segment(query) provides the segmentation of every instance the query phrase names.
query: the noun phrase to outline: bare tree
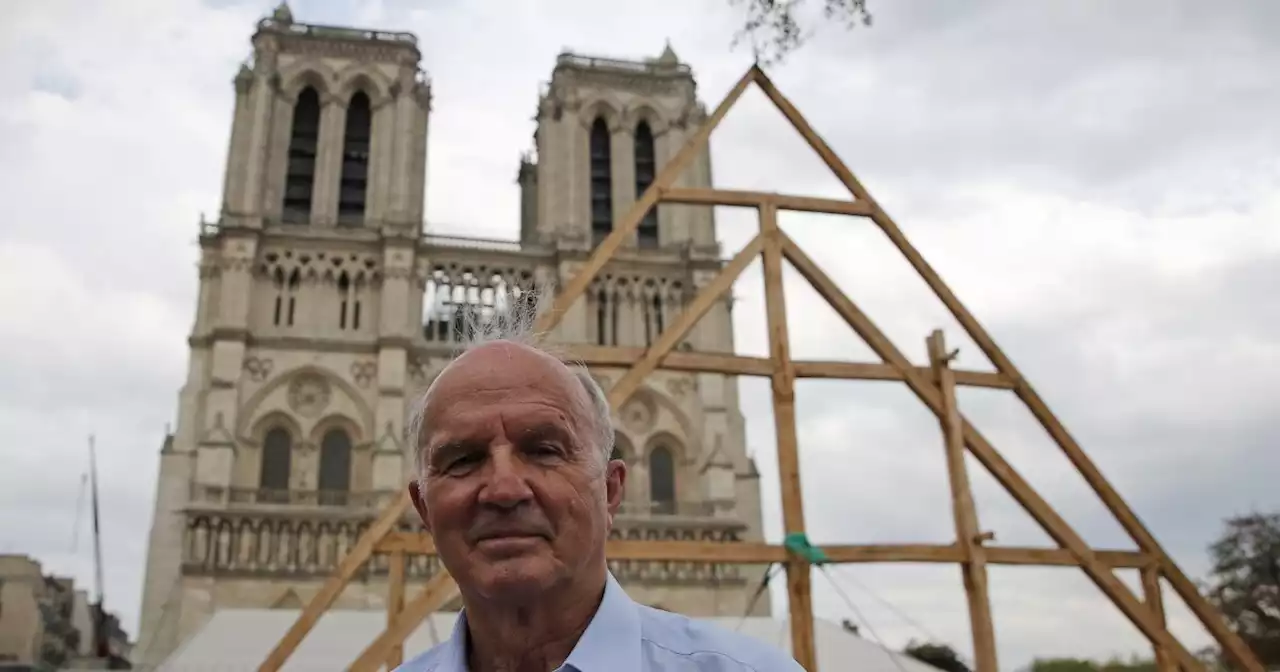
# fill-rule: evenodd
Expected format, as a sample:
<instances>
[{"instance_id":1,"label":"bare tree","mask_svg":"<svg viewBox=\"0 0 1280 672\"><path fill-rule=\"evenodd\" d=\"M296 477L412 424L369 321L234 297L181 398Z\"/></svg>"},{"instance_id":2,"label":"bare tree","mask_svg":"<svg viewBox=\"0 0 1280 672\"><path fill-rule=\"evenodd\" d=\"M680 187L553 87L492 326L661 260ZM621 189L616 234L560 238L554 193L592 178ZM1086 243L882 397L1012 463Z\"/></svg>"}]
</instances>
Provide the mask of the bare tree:
<instances>
[{"instance_id":1,"label":"bare tree","mask_svg":"<svg viewBox=\"0 0 1280 672\"><path fill-rule=\"evenodd\" d=\"M805 24L811 21L800 12L807 6L807 0L729 0L731 5L745 6L746 17L743 26L736 35L733 42L734 46L748 40L758 63L765 64L781 62L786 56L800 47L814 32L812 27L806 28ZM866 6L866 0L822 0L822 19L813 18L813 23L839 22L848 30L858 25L871 26L872 18Z\"/></svg>"}]
</instances>

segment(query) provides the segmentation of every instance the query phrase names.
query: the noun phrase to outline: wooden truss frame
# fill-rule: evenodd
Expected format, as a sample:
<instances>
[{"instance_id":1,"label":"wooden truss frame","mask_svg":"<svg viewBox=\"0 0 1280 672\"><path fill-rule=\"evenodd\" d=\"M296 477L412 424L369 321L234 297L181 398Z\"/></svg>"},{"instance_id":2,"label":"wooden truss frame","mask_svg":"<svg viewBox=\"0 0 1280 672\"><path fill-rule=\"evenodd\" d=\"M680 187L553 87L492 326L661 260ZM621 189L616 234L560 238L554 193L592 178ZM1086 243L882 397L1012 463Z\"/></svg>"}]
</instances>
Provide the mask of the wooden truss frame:
<instances>
[{"instance_id":1,"label":"wooden truss frame","mask_svg":"<svg viewBox=\"0 0 1280 672\"><path fill-rule=\"evenodd\" d=\"M749 207L759 210L760 233L718 273L649 349L581 346L572 353L589 366L631 367L607 394L615 410L657 369L771 377L785 533L804 534L794 400L796 377L903 381L938 417L943 431L957 540L949 545L836 545L821 548L830 563L903 562L960 564L969 605L977 672L997 672L995 642L987 589L987 564L1078 566L1152 643L1160 672L1203 670L1201 662L1166 629L1160 586L1162 577L1184 601L1240 671L1264 672L1254 655L1173 561L1008 358L839 158L759 68L752 66L597 248L539 321L538 329L550 331L658 202ZM996 373L953 370L940 331L928 336L929 367L915 366L777 225L779 209L869 217L907 259L996 368ZM851 193L850 201L729 190L678 188L672 186L749 84L755 82ZM1021 399L1136 543L1137 551L1093 550L958 411L955 392L957 385L1010 389ZM372 524L258 669L269 672L279 669L360 568L375 553L389 553L388 627L348 668L360 672L401 664L403 641L427 615L457 597L459 589L447 572L439 572L406 604L404 593L404 554L432 554L435 548L428 534L393 531L411 505L406 492ZM809 560L779 544L654 541L609 541L606 554L612 559L779 563L786 567L793 655L806 670L816 671ZM757 254L763 258L770 354L769 358L671 351L722 296ZM883 361L876 363L794 361L791 357L781 279L785 257ZM987 546L978 524L963 457L966 449L988 470L1058 544L1058 549ZM1117 568L1140 569L1144 596L1140 600L1112 571Z\"/></svg>"}]
</instances>

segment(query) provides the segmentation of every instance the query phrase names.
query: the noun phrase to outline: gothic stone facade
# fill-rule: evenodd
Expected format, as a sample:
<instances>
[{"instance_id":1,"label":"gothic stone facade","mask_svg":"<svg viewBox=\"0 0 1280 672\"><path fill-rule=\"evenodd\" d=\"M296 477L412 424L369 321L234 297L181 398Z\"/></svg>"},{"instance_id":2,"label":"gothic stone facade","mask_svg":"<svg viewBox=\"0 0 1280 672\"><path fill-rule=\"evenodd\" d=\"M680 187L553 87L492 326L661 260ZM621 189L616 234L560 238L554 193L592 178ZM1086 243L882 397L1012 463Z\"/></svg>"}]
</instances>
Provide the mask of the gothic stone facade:
<instances>
[{"instance_id":1,"label":"gothic stone facade","mask_svg":"<svg viewBox=\"0 0 1280 672\"><path fill-rule=\"evenodd\" d=\"M408 407L453 353L460 317L514 299L540 282L564 286L599 241L705 118L690 70L668 47L659 58L629 62L561 54L537 109L536 153L520 162L521 230L519 243L432 235L423 226L426 149L432 96L413 35L297 24L282 5L253 35L253 59L234 78L236 95L222 210L217 222L201 224L200 286L186 382L180 393L177 429L164 443L149 546L137 662L145 667L162 660L220 607L300 607L313 596L360 533L412 475L404 428ZM746 453L735 379L721 375L659 372L616 415L617 453L631 465L627 500L613 535L630 539L759 540L761 533L758 475ZM556 339L573 344L644 347L721 266L710 207L665 205L655 210L558 328ZM637 600L693 615L743 615L761 569L724 564L615 561L612 568ZM376 557L339 597L335 608L382 608L386 594L386 558ZM680 346L690 350L729 352L734 348L727 299ZM710 156L704 152L681 180L682 186L711 186ZM420 582L441 568L435 558L418 557L409 565L410 582ZM601 368L593 372L607 388L624 370ZM752 612L768 613L767 597Z\"/></svg>"}]
</instances>

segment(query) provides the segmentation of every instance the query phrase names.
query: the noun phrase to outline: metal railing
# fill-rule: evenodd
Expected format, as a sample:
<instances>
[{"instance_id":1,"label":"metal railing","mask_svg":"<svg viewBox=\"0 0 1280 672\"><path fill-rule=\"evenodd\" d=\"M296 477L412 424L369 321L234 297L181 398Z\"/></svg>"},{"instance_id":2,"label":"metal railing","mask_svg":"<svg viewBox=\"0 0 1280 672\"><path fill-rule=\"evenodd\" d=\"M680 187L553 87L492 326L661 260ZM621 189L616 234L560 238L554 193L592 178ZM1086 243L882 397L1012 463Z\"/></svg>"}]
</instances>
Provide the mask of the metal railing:
<instances>
[{"instance_id":1,"label":"metal railing","mask_svg":"<svg viewBox=\"0 0 1280 672\"><path fill-rule=\"evenodd\" d=\"M557 57L557 65L597 69L606 69L643 74L667 74L671 73L688 74L693 71L688 64L679 63L671 64L659 62L655 60L634 61L604 57L596 57L580 55L569 52L564 52Z\"/></svg>"},{"instance_id":2,"label":"metal railing","mask_svg":"<svg viewBox=\"0 0 1280 672\"><path fill-rule=\"evenodd\" d=\"M484 250L489 251L497 251L518 252L522 250L522 246L519 241L481 238L467 236L447 235L424 233L421 238L422 244L448 248Z\"/></svg>"},{"instance_id":3,"label":"metal railing","mask_svg":"<svg viewBox=\"0 0 1280 672\"><path fill-rule=\"evenodd\" d=\"M315 24L305 24L268 17L260 20L257 26L261 29L269 29L294 35L317 37L321 38L391 42L410 45L417 45L417 38L412 33L374 30Z\"/></svg>"}]
</instances>

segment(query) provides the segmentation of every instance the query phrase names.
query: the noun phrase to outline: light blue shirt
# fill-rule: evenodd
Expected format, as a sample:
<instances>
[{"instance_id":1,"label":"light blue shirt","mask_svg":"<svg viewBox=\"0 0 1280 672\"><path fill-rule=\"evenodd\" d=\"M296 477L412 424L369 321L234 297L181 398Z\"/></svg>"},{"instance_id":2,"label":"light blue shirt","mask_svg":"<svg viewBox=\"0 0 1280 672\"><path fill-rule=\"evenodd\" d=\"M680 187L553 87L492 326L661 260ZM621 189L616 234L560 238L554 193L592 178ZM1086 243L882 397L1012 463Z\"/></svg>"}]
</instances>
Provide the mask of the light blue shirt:
<instances>
[{"instance_id":1,"label":"light blue shirt","mask_svg":"<svg viewBox=\"0 0 1280 672\"><path fill-rule=\"evenodd\" d=\"M783 652L753 638L677 614L646 607L633 601L610 573L600 606L566 661L556 672L804 672L798 663ZM395 672L468 672L466 654L467 628L465 614L461 612L449 640L404 663Z\"/></svg>"}]
</instances>

